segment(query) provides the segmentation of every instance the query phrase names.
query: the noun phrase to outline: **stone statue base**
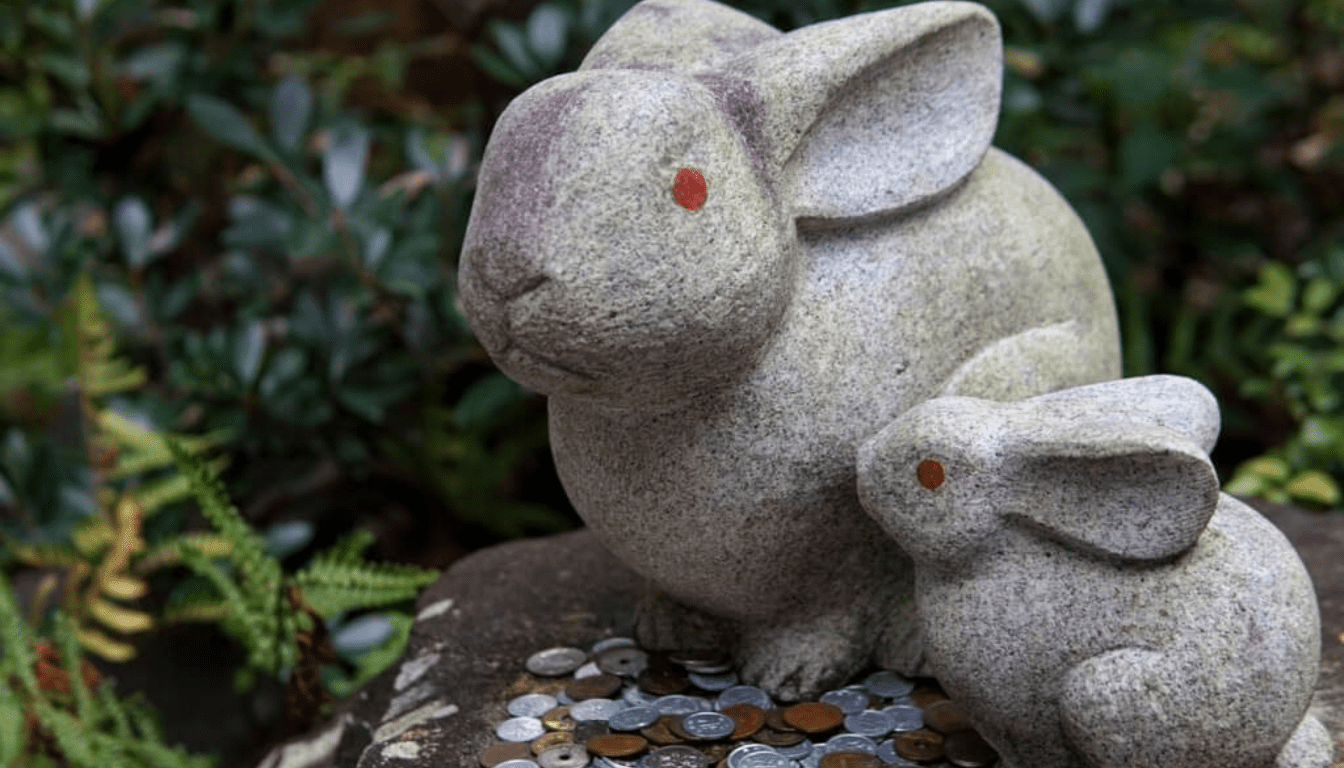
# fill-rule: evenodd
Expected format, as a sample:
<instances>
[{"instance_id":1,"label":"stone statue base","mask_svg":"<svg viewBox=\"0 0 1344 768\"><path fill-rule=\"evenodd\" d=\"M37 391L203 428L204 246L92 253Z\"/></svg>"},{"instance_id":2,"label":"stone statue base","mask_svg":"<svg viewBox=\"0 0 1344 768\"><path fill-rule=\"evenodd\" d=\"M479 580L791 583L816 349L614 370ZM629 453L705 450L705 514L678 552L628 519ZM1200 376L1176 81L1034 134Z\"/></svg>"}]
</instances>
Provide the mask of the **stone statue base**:
<instances>
[{"instance_id":1,"label":"stone statue base","mask_svg":"<svg viewBox=\"0 0 1344 768\"><path fill-rule=\"evenodd\" d=\"M365 768L423 766L470 768L480 765L480 752L494 740L493 725L507 718L504 702L527 689L523 661L536 650L561 645L586 647L605 636L630 634L643 581L602 548L587 530L544 538L513 542L477 552L453 565L419 600L420 615L403 660L349 699L326 725L271 752L257 768ZM1298 508L1255 500L1254 506L1282 530L1298 550L1311 573L1322 608L1322 665L1313 711L1336 739L1336 754L1344 757L1344 556L1344 513L1311 513Z\"/></svg>"}]
</instances>

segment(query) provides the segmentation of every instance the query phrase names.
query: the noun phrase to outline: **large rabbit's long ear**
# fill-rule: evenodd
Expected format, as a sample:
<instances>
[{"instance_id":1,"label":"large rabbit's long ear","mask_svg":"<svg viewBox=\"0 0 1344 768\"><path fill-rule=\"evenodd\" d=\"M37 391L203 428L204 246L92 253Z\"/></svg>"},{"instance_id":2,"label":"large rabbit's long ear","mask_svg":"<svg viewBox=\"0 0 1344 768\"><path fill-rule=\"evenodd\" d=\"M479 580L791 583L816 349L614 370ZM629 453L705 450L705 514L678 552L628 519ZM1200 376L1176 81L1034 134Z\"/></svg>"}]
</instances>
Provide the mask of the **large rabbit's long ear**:
<instances>
[{"instance_id":1,"label":"large rabbit's long ear","mask_svg":"<svg viewBox=\"0 0 1344 768\"><path fill-rule=\"evenodd\" d=\"M1180 554L1196 542L1217 506L1220 491L1216 473L1201 447L1178 433L1162 427L1101 419L1088 423L1046 420L1033 431L1009 429L1003 435L1010 443L1003 446L1000 470L1004 497L998 507L1005 517L1082 552L1120 560L1139 561L1163 560Z\"/></svg>"},{"instance_id":2,"label":"large rabbit's long ear","mask_svg":"<svg viewBox=\"0 0 1344 768\"><path fill-rule=\"evenodd\" d=\"M1108 417L1169 428L1178 432L1195 443L1206 453L1212 450L1220 430L1220 414L1216 397L1198 381L1186 377L1162 374L1103 382L1042 395L1021 403L1023 419L1049 419L1088 418L1097 413L1105 413Z\"/></svg>"},{"instance_id":3,"label":"large rabbit's long ear","mask_svg":"<svg viewBox=\"0 0 1344 768\"><path fill-rule=\"evenodd\" d=\"M750 49L723 70L752 84L764 106L760 121L764 154L794 215L800 218L850 218L913 208L947 191L974 170L990 144L998 116L1002 69L1002 46L997 21L986 9L974 3L939 1L865 14L805 27Z\"/></svg>"},{"instance_id":4,"label":"large rabbit's long ear","mask_svg":"<svg viewBox=\"0 0 1344 768\"><path fill-rule=\"evenodd\" d=\"M692 74L721 68L732 58L761 43L784 36L778 30L750 15L710 0L643 0L628 11L601 37L585 57L579 69L663 69Z\"/></svg>"}]
</instances>

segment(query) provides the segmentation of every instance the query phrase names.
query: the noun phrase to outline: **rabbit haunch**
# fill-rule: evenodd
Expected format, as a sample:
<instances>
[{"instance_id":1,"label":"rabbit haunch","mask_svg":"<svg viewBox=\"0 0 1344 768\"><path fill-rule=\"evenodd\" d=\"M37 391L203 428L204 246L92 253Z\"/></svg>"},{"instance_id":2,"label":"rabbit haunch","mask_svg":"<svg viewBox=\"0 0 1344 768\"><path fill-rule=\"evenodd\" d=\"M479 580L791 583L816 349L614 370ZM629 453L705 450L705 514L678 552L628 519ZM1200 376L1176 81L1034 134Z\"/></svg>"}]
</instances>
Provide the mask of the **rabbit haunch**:
<instances>
[{"instance_id":1,"label":"rabbit haunch","mask_svg":"<svg viewBox=\"0 0 1344 768\"><path fill-rule=\"evenodd\" d=\"M855 491L854 451L860 441L915 404L941 393L1012 399L1119 376L1119 349L1114 307L1101 263L1081 221L1034 171L989 146L998 109L1001 51L993 15L973 3L932 2L779 33L753 18L707 0L644 0L611 28L578 71L545 81L517 98L501 116L485 152L459 274L463 305L482 343L503 371L549 398L551 440L559 474L574 506L611 551L649 580L658 592L640 616L641 640L653 648L698 647L730 635L745 678L784 698L816 694L874 659L911 672L918 664L910 561L861 509ZM669 193L685 167L702 173L710 194L694 211Z\"/></svg>"}]
</instances>

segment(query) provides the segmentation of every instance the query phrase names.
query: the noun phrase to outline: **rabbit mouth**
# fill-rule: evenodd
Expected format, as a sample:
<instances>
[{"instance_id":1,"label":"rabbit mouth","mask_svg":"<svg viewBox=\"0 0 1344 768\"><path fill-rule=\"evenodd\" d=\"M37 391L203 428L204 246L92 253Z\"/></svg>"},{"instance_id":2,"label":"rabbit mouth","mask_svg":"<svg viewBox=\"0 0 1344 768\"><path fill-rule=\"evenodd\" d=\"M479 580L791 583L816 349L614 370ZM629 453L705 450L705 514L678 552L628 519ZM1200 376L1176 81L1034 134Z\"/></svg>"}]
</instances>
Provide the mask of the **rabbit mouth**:
<instances>
[{"instance_id":1,"label":"rabbit mouth","mask_svg":"<svg viewBox=\"0 0 1344 768\"><path fill-rule=\"evenodd\" d=\"M523 374L517 377L525 383L535 380L545 382L550 386L545 389L537 389L541 392L556 389L555 384L567 389L577 384L590 386L599 380L598 376L521 347L514 340L508 340L494 357L505 367Z\"/></svg>"}]
</instances>

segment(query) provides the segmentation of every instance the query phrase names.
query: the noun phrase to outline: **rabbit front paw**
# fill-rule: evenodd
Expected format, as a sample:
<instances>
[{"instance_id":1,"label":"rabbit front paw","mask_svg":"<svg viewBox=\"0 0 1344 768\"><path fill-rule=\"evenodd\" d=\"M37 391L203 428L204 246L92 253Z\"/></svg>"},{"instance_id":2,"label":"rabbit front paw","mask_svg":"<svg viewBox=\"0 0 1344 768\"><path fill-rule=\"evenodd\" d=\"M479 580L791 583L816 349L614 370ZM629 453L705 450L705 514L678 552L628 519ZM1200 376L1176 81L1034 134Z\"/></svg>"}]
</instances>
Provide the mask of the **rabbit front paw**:
<instances>
[{"instance_id":1,"label":"rabbit front paw","mask_svg":"<svg viewBox=\"0 0 1344 768\"><path fill-rule=\"evenodd\" d=\"M788 626L762 626L744 630L740 639L738 661L742 681L762 688L781 701L813 700L827 690L837 687L856 674L867 664L871 640L862 633L860 622L851 618L830 615L807 623Z\"/></svg>"}]
</instances>

